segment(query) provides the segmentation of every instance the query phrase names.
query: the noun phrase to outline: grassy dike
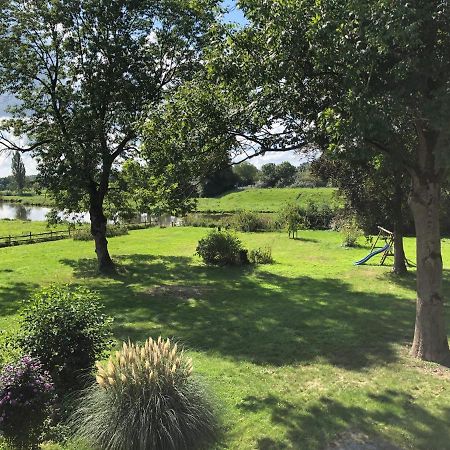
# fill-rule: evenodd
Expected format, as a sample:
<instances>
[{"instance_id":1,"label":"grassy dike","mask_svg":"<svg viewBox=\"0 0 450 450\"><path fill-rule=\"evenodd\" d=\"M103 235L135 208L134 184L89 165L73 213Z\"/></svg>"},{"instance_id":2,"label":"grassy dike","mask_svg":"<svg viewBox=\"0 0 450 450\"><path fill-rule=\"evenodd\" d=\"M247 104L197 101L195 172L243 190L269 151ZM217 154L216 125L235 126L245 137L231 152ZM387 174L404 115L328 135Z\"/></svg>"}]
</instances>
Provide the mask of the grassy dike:
<instances>
[{"instance_id":1,"label":"grassy dike","mask_svg":"<svg viewBox=\"0 0 450 450\"><path fill-rule=\"evenodd\" d=\"M174 337L185 344L194 361L194 369L205 377L223 406L225 435L219 449L323 449L335 442L348 441L351 435L366 435L371 443L390 443L402 449L449 449L450 370L410 359L407 350L413 334L415 313L414 272L399 280L391 276L389 268L376 266L378 259L365 266L355 267L352 263L367 254L369 248L343 249L339 233L327 231L303 231L295 242L282 233L239 234L247 248L268 245L272 247L275 264L269 266L230 268L206 267L194 254L197 241L209 231L198 228L153 228L110 239L111 254L119 264L119 274L110 279L96 274L93 243L68 240L0 249L0 330L16 327L19 303L36 288L53 282L82 284L99 291L109 314L115 317L114 332L118 340L144 340L149 336ZM450 298L450 242L444 239L445 297ZM406 251L409 258L414 259L414 239L406 239ZM49 444L48 449L62 449Z\"/></svg>"},{"instance_id":2,"label":"grassy dike","mask_svg":"<svg viewBox=\"0 0 450 450\"><path fill-rule=\"evenodd\" d=\"M277 212L285 203L292 202L297 202L305 206L309 201L313 201L318 204L337 205L339 202L335 195L336 190L331 188L249 188L227 193L218 197L212 198L199 198L196 210L200 212L232 212L243 209L265 212ZM29 195L25 196L13 195L2 195L0 191L0 198L7 202L14 202L26 205L34 205L51 207L53 204L51 198L45 195Z\"/></svg>"},{"instance_id":3,"label":"grassy dike","mask_svg":"<svg viewBox=\"0 0 450 450\"><path fill-rule=\"evenodd\" d=\"M259 212L278 212L286 203L295 202L305 207L310 200L319 205L339 206L340 202L336 195L336 190L333 188L250 188L231 192L215 198L199 198L196 209L200 212L233 212L239 210L249 210Z\"/></svg>"}]
</instances>

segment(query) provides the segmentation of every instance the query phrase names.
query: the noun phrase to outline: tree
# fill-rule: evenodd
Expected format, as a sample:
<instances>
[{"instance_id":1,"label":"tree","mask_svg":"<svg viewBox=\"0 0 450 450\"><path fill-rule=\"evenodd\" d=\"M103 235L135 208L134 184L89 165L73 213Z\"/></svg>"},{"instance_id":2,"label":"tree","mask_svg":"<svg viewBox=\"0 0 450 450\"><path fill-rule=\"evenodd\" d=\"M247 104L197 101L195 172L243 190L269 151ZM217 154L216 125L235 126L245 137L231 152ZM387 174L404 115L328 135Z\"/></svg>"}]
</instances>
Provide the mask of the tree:
<instances>
[{"instance_id":1,"label":"tree","mask_svg":"<svg viewBox=\"0 0 450 450\"><path fill-rule=\"evenodd\" d=\"M233 169L234 174L238 177L238 186L245 186L254 185L258 179L260 171L254 165L247 162L242 163L234 166Z\"/></svg>"},{"instance_id":2,"label":"tree","mask_svg":"<svg viewBox=\"0 0 450 450\"><path fill-rule=\"evenodd\" d=\"M238 181L238 179L231 167L226 167L217 171L203 179L200 184L200 193L202 197L214 197L222 194L235 188Z\"/></svg>"},{"instance_id":3,"label":"tree","mask_svg":"<svg viewBox=\"0 0 450 450\"><path fill-rule=\"evenodd\" d=\"M267 163L261 166L260 175L260 182L263 187L269 187L267 188L275 187L279 179L278 178L276 164L272 163Z\"/></svg>"},{"instance_id":4,"label":"tree","mask_svg":"<svg viewBox=\"0 0 450 450\"><path fill-rule=\"evenodd\" d=\"M240 4L250 24L239 30L224 30L223 35L207 53L208 74L197 81L198 89L187 93L186 98L196 99L203 95L204 110L197 111L197 119L186 125L184 119L173 119L181 125L182 135L188 136L194 122L202 127L200 134L204 142L211 138L228 142L234 154L240 153L244 159L269 151L303 150L316 152L320 149L338 158L351 162L358 153L372 158L381 152L391 157L395 164L408 172L412 180L410 200L417 235L417 313L412 354L420 358L440 362L450 358L444 315L444 300L442 294L442 264L439 222L441 184L447 177L449 164L450 118L450 5L429 0L394 4L384 0L348 0L340 1L289 0L282 2L261 2L254 0L241 0ZM199 155L210 150L198 140ZM188 112L187 100L179 100ZM204 113L212 109L217 113L209 116Z\"/></svg>"},{"instance_id":5,"label":"tree","mask_svg":"<svg viewBox=\"0 0 450 450\"><path fill-rule=\"evenodd\" d=\"M54 195L57 206L70 212L88 209L100 272L114 270L114 264L109 254L106 237L107 219L102 208L108 191L111 174L124 159L134 156L139 138L138 125L147 113L157 108L182 81L190 78L201 62L201 51L215 20L216 0L165 0L157 2L150 1L122 0L33 1L11 0L4 5L0 13L0 85L2 91L15 95L19 102L10 108L11 119L2 121L2 128L29 140L27 147L20 147L3 133L0 142L4 148L31 152L38 159L41 183Z\"/></svg>"},{"instance_id":6,"label":"tree","mask_svg":"<svg viewBox=\"0 0 450 450\"><path fill-rule=\"evenodd\" d=\"M247 59L247 66L254 65L252 81L259 91L278 96L272 103L274 109L283 109L287 127L300 139L310 133L310 142L343 159L359 151L385 153L410 174L412 181L410 200L417 235L417 313L412 354L422 359L441 362L449 358L442 289L442 264L439 222L441 186L448 174L450 105L450 5L446 2L416 0L406 3L396 3L380 0L308 1L292 0L285 2L262 3L251 0L243 0L240 4L251 22L250 31L243 34L241 52Z\"/></svg>"},{"instance_id":7,"label":"tree","mask_svg":"<svg viewBox=\"0 0 450 450\"><path fill-rule=\"evenodd\" d=\"M17 150L13 155L12 159L12 163L11 167L14 180L19 193L22 193L25 186L26 178L26 170L20 154Z\"/></svg>"},{"instance_id":8,"label":"tree","mask_svg":"<svg viewBox=\"0 0 450 450\"><path fill-rule=\"evenodd\" d=\"M276 186L279 187L286 187L292 185L294 181L297 170L296 167L287 161L285 161L276 166L276 175L277 179Z\"/></svg>"},{"instance_id":9,"label":"tree","mask_svg":"<svg viewBox=\"0 0 450 450\"><path fill-rule=\"evenodd\" d=\"M394 165L390 159L381 155L368 160L355 160L351 163L341 159L333 159L324 155L312 163L313 173L327 180L331 180L346 200L345 210L352 214L356 213L359 225L365 233L370 234L378 233L377 225L394 231L394 259L393 272L399 275L405 274L407 270L403 242L403 238L410 220L407 209L407 203L410 184L410 178L407 172Z\"/></svg>"}]
</instances>

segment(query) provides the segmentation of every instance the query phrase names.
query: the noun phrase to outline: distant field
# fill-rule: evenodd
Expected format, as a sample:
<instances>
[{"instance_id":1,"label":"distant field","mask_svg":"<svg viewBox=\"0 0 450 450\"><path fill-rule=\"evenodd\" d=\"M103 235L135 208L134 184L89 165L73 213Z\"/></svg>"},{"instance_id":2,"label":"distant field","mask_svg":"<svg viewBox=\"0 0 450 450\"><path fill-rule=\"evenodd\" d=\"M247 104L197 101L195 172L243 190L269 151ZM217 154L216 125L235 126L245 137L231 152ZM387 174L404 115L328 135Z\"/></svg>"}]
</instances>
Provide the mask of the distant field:
<instances>
[{"instance_id":1,"label":"distant field","mask_svg":"<svg viewBox=\"0 0 450 450\"><path fill-rule=\"evenodd\" d=\"M269 189L255 188L250 188L243 190L235 191L228 193L216 198L202 198L198 199L198 203L197 210L205 212L231 212L242 209L264 212L275 212L281 209L283 205L289 202L298 202L301 204L307 204L310 200L319 204L338 205L339 201L335 195L336 190L333 188L273 188Z\"/></svg>"},{"instance_id":2,"label":"distant field","mask_svg":"<svg viewBox=\"0 0 450 450\"><path fill-rule=\"evenodd\" d=\"M37 195L22 195L24 196L16 195L10 195L9 193L5 193L0 191L0 199L6 202L16 202L24 205L53 206L53 200L49 196L45 194Z\"/></svg>"}]
</instances>

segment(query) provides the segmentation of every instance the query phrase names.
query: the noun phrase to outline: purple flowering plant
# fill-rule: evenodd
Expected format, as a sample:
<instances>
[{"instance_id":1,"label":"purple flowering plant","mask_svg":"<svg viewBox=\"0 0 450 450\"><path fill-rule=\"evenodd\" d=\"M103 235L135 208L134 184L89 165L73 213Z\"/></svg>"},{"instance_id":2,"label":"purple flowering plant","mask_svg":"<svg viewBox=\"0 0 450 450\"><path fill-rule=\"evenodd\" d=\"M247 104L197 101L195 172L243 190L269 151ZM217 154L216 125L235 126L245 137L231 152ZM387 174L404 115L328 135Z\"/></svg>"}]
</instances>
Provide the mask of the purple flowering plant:
<instances>
[{"instance_id":1,"label":"purple flowering plant","mask_svg":"<svg viewBox=\"0 0 450 450\"><path fill-rule=\"evenodd\" d=\"M6 439L19 448L32 448L38 444L39 438L42 433L45 421L48 416L55 401L55 390L51 377L48 372L44 370L42 365L38 359L23 355L17 362L6 365L0 373L0 430Z\"/></svg>"}]
</instances>

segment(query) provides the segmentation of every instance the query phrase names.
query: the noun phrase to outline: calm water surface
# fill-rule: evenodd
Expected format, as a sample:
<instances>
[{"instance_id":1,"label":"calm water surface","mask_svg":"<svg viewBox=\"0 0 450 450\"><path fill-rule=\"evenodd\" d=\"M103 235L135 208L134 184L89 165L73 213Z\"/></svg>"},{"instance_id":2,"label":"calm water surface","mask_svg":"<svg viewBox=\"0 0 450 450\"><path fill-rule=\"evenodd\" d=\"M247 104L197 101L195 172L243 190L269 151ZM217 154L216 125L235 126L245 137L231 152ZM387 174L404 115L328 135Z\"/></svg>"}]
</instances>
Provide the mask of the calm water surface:
<instances>
[{"instance_id":1,"label":"calm water surface","mask_svg":"<svg viewBox=\"0 0 450 450\"><path fill-rule=\"evenodd\" d=\"M28 206L17 203L0 202L0 220L2 219L40 221L47 221L46 214L50 212L51 208L36 206ZM164 215L159 217L152 217L151 220L162 226L170 227L173 224L180 225L180 219L169 215ZM89 216L86 212L85 214L78 214L76 217L76 221L89 222ZM149 220L147 214L142 214L140 218L136 218L136 222Z\"/></svg>"},{"instance_id":2,"label":"calm water surface","mask_svg":"<svg viewBox=\"0 0 450 450\"><path fill-rule=\"evenodd\" d=\"M0 219L22 220L39 221L46 221L47 219L46 215L50 212L51 208L38 206L29 206L16 203L0 202ZM86 214L80 214L82 215L77 215L77 219L85 222L89 220Z\"/></svg>"}]
</instances>

